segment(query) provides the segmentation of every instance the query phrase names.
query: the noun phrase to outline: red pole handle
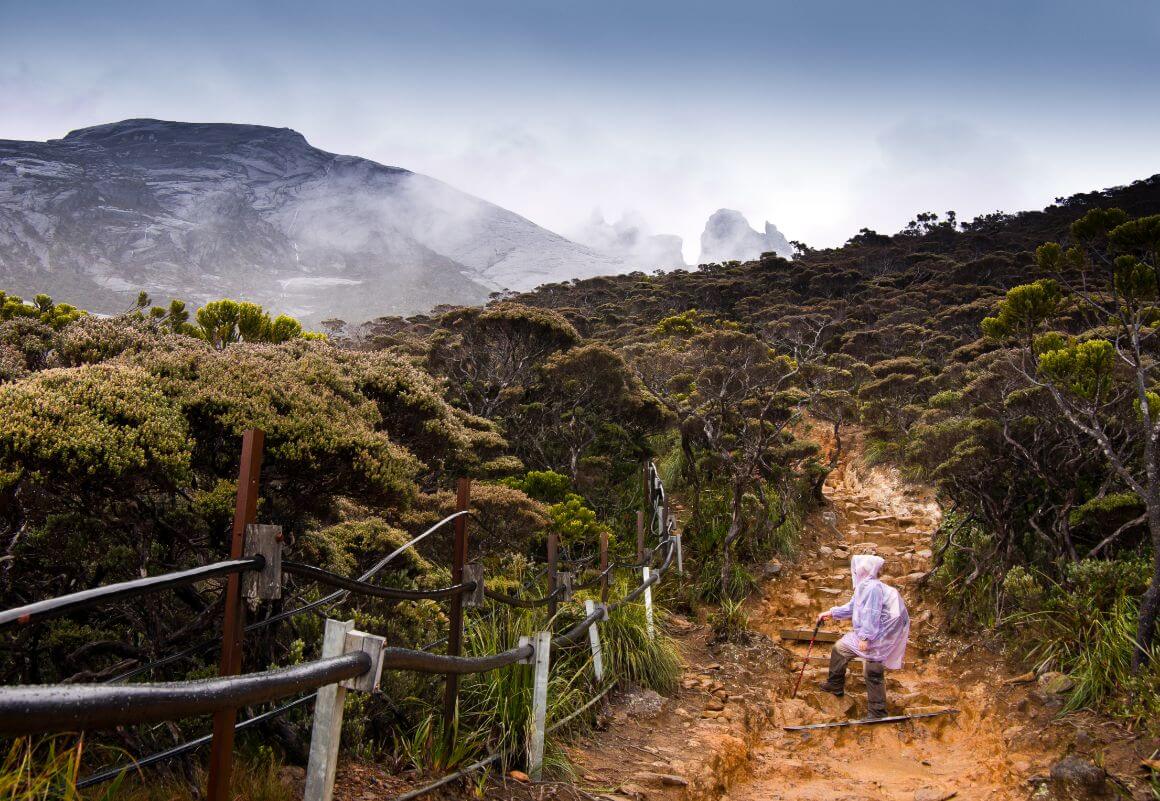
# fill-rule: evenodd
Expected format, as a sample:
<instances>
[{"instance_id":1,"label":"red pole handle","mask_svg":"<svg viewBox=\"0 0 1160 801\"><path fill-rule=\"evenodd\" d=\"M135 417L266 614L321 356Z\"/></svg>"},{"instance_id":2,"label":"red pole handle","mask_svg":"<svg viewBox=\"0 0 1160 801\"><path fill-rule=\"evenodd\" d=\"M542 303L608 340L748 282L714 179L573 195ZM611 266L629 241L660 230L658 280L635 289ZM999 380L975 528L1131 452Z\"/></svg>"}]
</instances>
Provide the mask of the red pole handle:
<instances>
[{"instance_id":1,"label":"red pole handle","mask_svg":"<svg viewBox=\"0 0 1160 801\"><path fill-rule=\"evenodd\" d=\"M806 656L803 660L802 667L791 698L795 698L800 687L809 658L812 653L812 649L823 620L818 619L811 637Z\"/></svg>"}]
</instances>

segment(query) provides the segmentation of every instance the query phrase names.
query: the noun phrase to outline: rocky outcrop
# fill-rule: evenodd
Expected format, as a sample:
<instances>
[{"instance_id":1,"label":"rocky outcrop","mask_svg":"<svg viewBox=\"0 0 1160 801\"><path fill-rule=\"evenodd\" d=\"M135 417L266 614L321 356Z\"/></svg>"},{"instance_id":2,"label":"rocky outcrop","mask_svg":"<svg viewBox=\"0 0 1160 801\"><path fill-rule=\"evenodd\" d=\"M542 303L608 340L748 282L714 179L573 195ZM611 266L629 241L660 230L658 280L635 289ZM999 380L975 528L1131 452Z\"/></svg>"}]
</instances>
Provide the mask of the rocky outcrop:
<instances>
[{"instance_id":1,"label":"rocky outcrop","mask_svg":"<svg viewBox=\"0 0 1160 801\"><path fill-rule=\"evenodd\" d=\"M760 233L753 229L741 212L729 209L719 209L708 220L701 237L701 252L699 263L703 264L737 260L742 261L755 259L765 252L773 252L784 257L792 256L793 250L786 238L772 223L766 222L764 233Z\"/></svg>"}]
</instances>

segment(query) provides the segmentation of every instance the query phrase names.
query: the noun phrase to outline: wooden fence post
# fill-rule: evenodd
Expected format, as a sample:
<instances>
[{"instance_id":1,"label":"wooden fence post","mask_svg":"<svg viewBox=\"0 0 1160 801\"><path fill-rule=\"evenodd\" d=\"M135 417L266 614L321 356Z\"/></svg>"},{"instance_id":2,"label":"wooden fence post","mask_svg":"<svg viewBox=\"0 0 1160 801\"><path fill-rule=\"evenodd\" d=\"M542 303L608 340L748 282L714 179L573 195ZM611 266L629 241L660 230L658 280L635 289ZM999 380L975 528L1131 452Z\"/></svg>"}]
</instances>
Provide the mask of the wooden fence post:
<instances>
[{"instance_id":1,"label":"wooden fence post","mask_svg":"<svg viewBox=\"0 0 1160 801\"><path fill-rule=\"evenodd\" d=\"M601 604L607 604L610 584L609 571L608 531L601 531L599 538L601 582Z\"/></svg>"},{"instance_id":2,"label":"wooden fence post","mask_svg":"<svg viewBox=\"0 0 1160 801\"><path fill-rule=\"evenodd\" d=\"M592 653L594 676L598 685L602 683L604 673L603 669L602 648L598 628L598 622L594 622L588 630ZM595 602L590 599L584 601L586 616L592 615L596 608Z\"/></svg>"},{"instance_id":3,"label":"wooden fence post","mask_svg":"<svg viewBox=\"0 0 1160 801\"><path fill-rule=\"evenodd\" d=\"M344 704L347 691L374 692L378 690L381 673L384 638L353 630L354 622L327 619L325 623L321 657L326 658L361 650L370 656L372 668L365 674L320 688L316 695L304 796L304 801L332 801L344 712Z\"/></svg>"},{"instance_id":4,"label":"wooden fence post","mask_svg":"<svg viewBox=\"0 0 1160 801\"><path fill-rule=\"evenodd\" d=\"M259 429L246 429L243 436L235 510L231 536L230 559L243 558L246 529L256 518L264 440L264 432ZM230 783L237 709L231 708L214 713L211 751L209 763L207 795L208 801L227 801L230 797ZM219 676L237 675L241 670L245 614L241 591L241 577L236 573L228 577L226 585L223 636L219 667Z\"/></svg>"},{"instance_id":5,"label":"wooden fence post","mask_svg":"<svg viewBox=\"0 0 1160 801\"><path fill-rule=\"evenodd\" d=\"M273 600L281 598L282 582L282 570L281 566L283 537L282 527L278 525L258 524L253 523L247 526L245 546L246 557L261 555L265 560L265 565L262 571L251 571L243 574L242 594L245 599L253 604L261 600Z\"/></svg>"},{"instance_id":6,"label":"wooden fence post","mask_svg":"<svg viewBox=\"0 0 1160 801\"><path fill-rule=\"evenodd\" d=\"M638 511L637 516L636 532L637 546L637 555L636 560L638 564L644 562L645 544L645 511Z\"/></svg>"},{"instance_id":7,"label":"wooden fence post","mask_svg":"<svg viewBox=\"0 0 1160 801\"><path fill-rule=\"evenodd\" d=\"M457 584L463 582L464 568L467 558L467 526L466 515L460 515L455 521L451 576L451 584ZM446 678L443 714L444 730L443 734L445 743L448 747L453 743L456 731L458 680L458 674L447 674ZM449 629L447 653L452 656L460 656L462 652L463 624L463 594L457 594L450 600L449 619ZM469 478L460 478L457 485L456 512L464 512L469 508L471 483Z\"/></svg>"},{"instance_id":8,"label":"wooden fence post","mask_svg":"<svg viewBox=\"0 0 1160 801\"><path fill-rule=\"evenodd\" d=\"M559 538L557 533L550 533L547 539L547 590L549 598L548 605L549 620L556 616L558 604L555 595L557 587L557 571Z\"/></svg>"},{"instance_id":9,"label":"wooden fence post","mask_svg":"<svg viewBox=\"0 0 1160 801\"><path fill-rule=\"evenodd\" d=\"M304 797L304 801L326 801L332 797L341 731L344 705L347 688L340 684L323 686L317 692L315 703ZM327 619L324 628L321 658L343 655L346 647L346 634L354 629L354 621L342 621Z\"/></svg>"},{"instance_id":10,"label":"wooden fence post","mask_svg":"<svg viewBox=\"0 0 1160 801\"><path fill-rule=\"evenodd\" d=\"M542 776L547 705L547 695L549 676L549 664L552 635L550 631L536 633L533 642L535 651L534 662L532 731L528 746L528 774L533 781L539 781Z\"/></svg>"}]
</instances>

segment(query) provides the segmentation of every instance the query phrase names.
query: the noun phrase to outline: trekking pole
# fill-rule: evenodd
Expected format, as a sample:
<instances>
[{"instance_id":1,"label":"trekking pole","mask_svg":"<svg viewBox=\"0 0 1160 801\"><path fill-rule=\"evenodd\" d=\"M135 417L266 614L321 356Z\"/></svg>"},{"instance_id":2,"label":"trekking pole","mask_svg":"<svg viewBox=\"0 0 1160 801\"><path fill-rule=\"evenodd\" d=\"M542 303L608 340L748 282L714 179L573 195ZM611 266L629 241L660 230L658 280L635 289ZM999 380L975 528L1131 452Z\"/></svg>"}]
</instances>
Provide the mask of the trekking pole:
<instances>
[{"instance_id":1,"label":"trekking pole","mask_svg":"<svg viewBox=\"0 0 1160 801\"><path fill-rule=\"evenodd\" d=\"M806 666L811 655L813 646L822 622L820 618L816 623L815 628L811 636L806 656L804 658L801 670L791 698L795 698L800 687Z\"/></svg>"}]
</instances>

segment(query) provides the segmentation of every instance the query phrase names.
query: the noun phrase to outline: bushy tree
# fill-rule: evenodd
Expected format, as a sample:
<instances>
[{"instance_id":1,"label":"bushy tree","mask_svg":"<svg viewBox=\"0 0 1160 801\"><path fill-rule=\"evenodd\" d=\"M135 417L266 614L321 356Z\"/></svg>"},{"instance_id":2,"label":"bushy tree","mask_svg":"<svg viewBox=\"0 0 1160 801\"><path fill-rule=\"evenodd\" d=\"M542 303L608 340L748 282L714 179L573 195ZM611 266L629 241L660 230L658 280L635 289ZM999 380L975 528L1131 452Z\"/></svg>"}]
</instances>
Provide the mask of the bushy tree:
<instances>
[{"instance_id":1,"label":"bushy tree","mask_svg":"<svg viewBox=\"0 0 1160 801\"><path fill-rule=\"evenodd\" d=\"M0 322L21 318L35 320L56 330L60 329L84 315L84 312L67 303L55 303L47 294L37 294L33 301L29 302L18 296L12 295L0 290Z\"/></svg>"},{"instance_id":2,"label":"bushy tree","mask_svg":"<svg viewBox=\"0 0 1160 801\"><path fill-rule=\"evenodd\" d=\"M1143 501L1152 542L1154 569L1152 581L1141 599L1135 661L1137 668L1155 640L1157 618L1160 613L1160 392L1160 377L1156 333L1160 317L1157 292L1160 267L1160 215L1133 219L1119 209L1098 209L1074 222L1070 231L1077 244L1067 248L1050 242L1036 251L1039 269L1059 275L1058 282L1044 280L1010 289L996 316L984 321L984 330L991 338L1010 339L1020 344L1014 364L1030 385L1046 390L1062 415L1072 427L1099 449L1117 478ZM1054 328L1065 301L1073 304L1087 327L1078 337Z\"/></svg>"},{"instance_id":3,"label":"bushy tree","mask_svg":"<svg viewBox=\"0 0 1160 801\"><path fill-rule=\"evenodd\" d=\"M806 398L791 388L799 367L792 359L777 353L755 336L735 330L712 329L685 339L668 338L634 352L632 363L646 385L662 400L678 420L688 463L696 471L701 451L711 462L704 467L723 477L729 491L729 525L720 542L722 592L728 593L732 573L733 549L746 529L743 512L745 495L752 492L768 508L767 483L793 471L794 464L806 455L788 447L793 441L786 428L795 418Z\"/></svg>"},{"instance_id":4,"label":"bushy tree","mask_svg":"<svg viewBox=\"0 0 1160 801\"><path fill-rule=\"evenodd\" d=\"M567 349L579 341L579 335L574 327L558 313L514 303L503 302L483 309L466 307L448 312L440 318L440 327L431 338L426 363L428 369L445 380L447 394L461 407L480 416L492 418L505 414L522 399L525 389L537 379L539 368L556 352Z\"/></svg>"},{"instance_id":5,"label":"bushy tree","mask_svg":"<svg viewBox=\"0 0 1160 801\"><path fill-rule=\"evenodd\" d=\"M261 517L284 525L290 546L351 514L397 520L446 474L489 473L505 445L493 426L446 403L435 379L391 353L356 353L301 339L281 344L236 344L223 351L190 336L150 332L148 321L85 321L73 323L85 330L78 338L67 328L58 335L73 366L44 369L0 386L0 539L5 549L0 575L0 597L6 607L102 583L214 561L226 553L241 432L255 426L266 431ZM212 592L181 592L157 604L125 604L55 622L19 636L27 658L2 664L7 680L37 681L73 677L99 678L207 633L216 619ZM361 568L380 555L346 550ZM258 648L255 658L274 659L278 654ZM128 335L117 336L116 327L128 326Z\"/></svg>"},{"instance_id":6,"label":"bushy tree","mask_svg":"<svg viewBox=\"0 0 1160 801\"><path fill-rule=\"evenodd\" d=\"M565 472L576 484L585 457L598 451L619 461L637 461L645 451L644 437L661 429L667 421L664 408L631 371L621 356L605 345L592 343L556 353L544 364L538 381L530 389L510 428L512 441L537 465Z\"/></svg>"},{"instance_id":7,"label":"bushy tree","mask_svg":"<svg viewBox=\"0 0 1160 801\"><path fill-rule=\"evenodd\" d=\"M221 300L211 302L198 309L195 316L196 324L193 330L197 335L216 348L223 348L232 343L249 342L282 343L303 335L302 325L296 320L283 314L273 318L257 304L230 300ZM183 307L176 310L178 318L183 311Z\"/></svg>"}]
</instances>

